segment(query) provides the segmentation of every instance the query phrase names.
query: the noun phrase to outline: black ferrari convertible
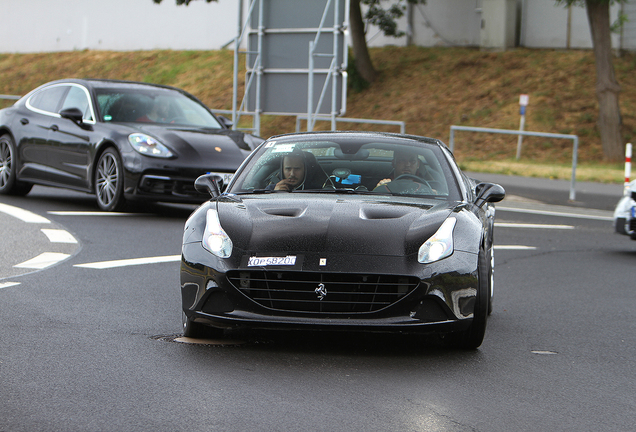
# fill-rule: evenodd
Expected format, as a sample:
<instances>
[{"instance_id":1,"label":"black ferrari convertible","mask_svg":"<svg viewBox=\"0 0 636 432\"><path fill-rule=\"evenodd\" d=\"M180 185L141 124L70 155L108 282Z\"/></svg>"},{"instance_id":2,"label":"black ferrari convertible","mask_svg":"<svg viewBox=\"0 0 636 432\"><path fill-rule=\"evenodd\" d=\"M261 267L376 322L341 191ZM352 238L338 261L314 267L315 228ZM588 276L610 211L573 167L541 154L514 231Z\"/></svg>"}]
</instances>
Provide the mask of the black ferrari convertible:
<instances>
[{"instance_id":1,"label":"black ferrari convertible","mask_svg":"<svg viewBox=\"0 0 636 432\"><path fill-rule=\"evenodd\" d=\"M209 197L196 191L193 185L196 178L205 173L221 174L228 180L247 155L264 140L230 129L230 121L216 116L200 101L185 91L171 87L123 81L69 79L47 83L24 96L11 107L0 110L0 194L26 195L35 184L63 187L96 194L99 208L106 211L121 210L127 200L146 200L191 203L201 203Z\"/></svg>"},{"instance_id":2,"label":"black ferrari convertible","mask_svg":"<svg viewBox=\"0 0 636 432\"><path fill-rule=\"evenodd\" d=\"M506 196L501 185L474 182L461 172L448 148L438 139L392 134L357 132L325 132L282 135L270 138L246 159L226 188L218 175L205 175L196 180L197 189L209 192L213 198L196 210L186 222L182 246L181 285L184 336L190 337L219 336L226 328L311 329L390 332L436 332L460 347L475 348L482 344L493 297L493 244L494 204Z\"/></svg>"}]
</instances>

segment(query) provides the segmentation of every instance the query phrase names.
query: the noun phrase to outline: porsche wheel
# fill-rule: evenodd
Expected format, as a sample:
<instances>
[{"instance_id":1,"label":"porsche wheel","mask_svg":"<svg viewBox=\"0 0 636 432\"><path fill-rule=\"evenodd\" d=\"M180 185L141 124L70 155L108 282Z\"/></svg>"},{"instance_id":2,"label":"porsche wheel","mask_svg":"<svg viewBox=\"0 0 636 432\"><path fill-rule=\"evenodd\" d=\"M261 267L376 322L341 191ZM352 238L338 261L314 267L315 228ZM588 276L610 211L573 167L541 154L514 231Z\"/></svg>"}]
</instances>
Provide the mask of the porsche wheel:
<instances>
[{"instance_id":1,"label":"porsche wheel","mask_svg":"<svg viewBox=\"0 0 636 432\"><path fill-rule=\"evenodd\" d=\"M105 211L119 211L123 209L125 204L125 200L123 194L123 165L120 157L116 150L112 148L107 148L100 156L95 171L95 192L99 208Z\"/></svg>"},{"instance_id":2,"label":"porsche wheel","mask_svg":"<svg viewBox=\"0 0 636 432\"><path fill-rule=\"evenodd\" d=\"M465 349L476 349L482 344L484 337L486 328L490 299L490 281L491 275L490 258L484 250L480 250L478 261L478 285L475 302L472 325L468 329L455 335L454 343L457 347Z\"/></svg>"},{"instance_id":3,"label":"porsche wheel","mask_svg":"<svg viewBox=\"0 0 636 432\"><path fill-rule=\"evenodd\" d=\"M15 147L11 138L7 135L0 136L0 194L21 195L25 195L29 193L33 185L28 183L23 183L16 180L16 168Z\"/></svg>"}]
</instances>

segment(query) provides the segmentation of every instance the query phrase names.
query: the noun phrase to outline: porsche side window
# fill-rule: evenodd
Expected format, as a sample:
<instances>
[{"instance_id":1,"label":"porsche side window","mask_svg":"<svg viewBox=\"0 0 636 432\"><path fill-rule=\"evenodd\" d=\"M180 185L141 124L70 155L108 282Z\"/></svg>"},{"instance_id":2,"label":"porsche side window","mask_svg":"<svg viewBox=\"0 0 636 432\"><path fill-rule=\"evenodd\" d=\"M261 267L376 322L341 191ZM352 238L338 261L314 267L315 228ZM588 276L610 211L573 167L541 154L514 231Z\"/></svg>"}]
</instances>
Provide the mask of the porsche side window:
<instances>
[{"instance_id":1,"label":"porsche side window","mask_svg":"<svg viewBox=\"0 0 636 432\"><path fill-rule=\"evenodd\" d=\"M57 108L62 98L67 91L69 86L57 85L59 86L52 86L41 90L29 98L28 102L28 106L33 109L49 113L57 113Z\"/></svg>"},{"instance_id":2,"label":"porsche side window","mask_svg":"<svg viewBox=\"0 0 636 432\"><path fill-rule=\"evenodd\" d=\"M80 87L72 86L69 91L60 110L60 111L69 108L77 108L84 113L83 120L93 120L91 113L89 102L88 98L85 92Z\"/></svg>"}]
</instances>

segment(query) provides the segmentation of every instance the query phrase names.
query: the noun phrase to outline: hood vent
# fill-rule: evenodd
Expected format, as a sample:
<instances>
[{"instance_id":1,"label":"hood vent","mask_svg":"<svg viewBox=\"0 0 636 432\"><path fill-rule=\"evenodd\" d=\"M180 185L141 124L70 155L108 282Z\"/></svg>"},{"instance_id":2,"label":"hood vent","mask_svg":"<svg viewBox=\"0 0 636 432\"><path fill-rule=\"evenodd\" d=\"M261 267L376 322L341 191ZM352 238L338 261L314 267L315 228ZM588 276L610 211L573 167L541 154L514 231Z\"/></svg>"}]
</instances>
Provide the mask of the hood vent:
<instances>
[{"instance_id":1,"label":"hood vent","mask_svg":"<svg viewBox=\"0 0 636 432\"><path fill-rule=\"evenodd\" d=\"M275 216L292 217L299 217L303 215L306 209L307 208L294 208L283 207L279 208L273 208L259 209L263 212L269 215Z\"/></svg>"},{"instance_id":2,"label":"hood vent","mask_svg":"<svg viewBox=\"0 0 636 432\"><path fill-rule=\"evenodd\" d=\"M410 213L410 209L402 206L393 208L386 206L376 206L372 207L360 208L360 218L365 220L384 219L397 219L402 217ZM428 210L433 206L418 206L418 209Z\"/></svg>"}]
</instances>

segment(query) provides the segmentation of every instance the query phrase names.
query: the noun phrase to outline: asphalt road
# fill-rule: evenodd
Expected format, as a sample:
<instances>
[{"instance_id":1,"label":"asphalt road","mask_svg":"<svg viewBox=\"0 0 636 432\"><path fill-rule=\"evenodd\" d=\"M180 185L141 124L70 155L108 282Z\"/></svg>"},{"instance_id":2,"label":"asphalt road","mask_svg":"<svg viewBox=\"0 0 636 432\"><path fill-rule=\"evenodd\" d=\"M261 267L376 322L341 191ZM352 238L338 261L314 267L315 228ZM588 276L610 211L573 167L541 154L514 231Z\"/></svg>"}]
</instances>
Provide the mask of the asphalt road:
<instances>
[{"instance_id":1,"label":"asphalt road","mask_svg":"<svg viewBox=\"0 0 636 432\"><path fill-rule=\"evenodd\" d=\"M28 222L0 211L2 264L0 280L0 431L182 431L198 430L329 431L538 431L632 431L636 400L636 293L633 282L636 242L612 233L611 211L623 192L620 186L579 185L576 202L567 202L569 183L498 176L473 176L501 182L510 196L497 206L495 304L483 346L475 352L453 351L427 338L319 333L234 333L224 344L198 345L177 342L180 332L178 275L181 229L192 207L158 205L130 215L98 215L92 196L38 187L24 198L0 196L0 203L27 210L50 221ZM40 270L14 267L44 252L69 255L64 260ZM51 229L68 242L53 242L41 229Z\"/></svg>"}]
</instances>

